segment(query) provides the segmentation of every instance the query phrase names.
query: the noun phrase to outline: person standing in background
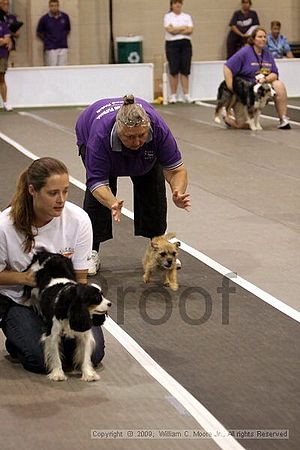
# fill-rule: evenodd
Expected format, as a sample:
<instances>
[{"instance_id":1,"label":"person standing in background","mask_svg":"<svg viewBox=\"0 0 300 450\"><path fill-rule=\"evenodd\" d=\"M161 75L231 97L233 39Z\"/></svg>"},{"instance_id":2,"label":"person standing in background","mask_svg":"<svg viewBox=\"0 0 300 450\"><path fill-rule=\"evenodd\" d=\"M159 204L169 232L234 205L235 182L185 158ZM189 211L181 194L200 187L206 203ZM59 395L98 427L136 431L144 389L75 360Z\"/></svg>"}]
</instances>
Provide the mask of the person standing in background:
<instances>
[{"instance_id":1,"label":"person standing in background","mask_svg":"<svg viewBox=\"0 0 300 450\"><path fill-rule=\"evenodd\" d=\"M229 24L231 28L227 38L227 60L248 42L246 41L254 30L254 27L260 25L257 13L254 10L250 10L252 4L252 0L241 0L241 9L234 12Z\"/></svg>"},{"instance_id":2,"label":"person standing in background","mask_svg":"<svg viewBox=\"0 0 300 450\"><path fill-rule=\"evenodd\" d=\"M189 78L191 66L192 50L191 39L191 35L193 31L193 24L191 16L182 12L183 0L170 0L170 10L164 17L164 27L166 32L165 36L166 44L166 55L169 66L171 94L169 101L169 103L177 103L177 91L179 80L179 74L185 101L190 103L189 86Z\"/></svg>"},{"instance_id":3,"label":"person standing in background","mask_svg":"<svg viewBox=\"0 0 300 450\"><path fill-rule=\"evenodd\" d=\"M59 0L49 0L49 12L41 17L38 23L37 30L37 36L44 42L44 61L46 66L58 66L67 65L68 55L68 47L67 38L71 28L69 16L65 13L59 10Z\"/></svg>"},{"instance_id":4,"label":"person standing in background","mask_svg":"<svg viewBox=\"0 0 300 450\"><path fill-rule=\"evenodd\" d=\"M0 20L2 20L6 22L10 31L10 35L12 43L12 47L11 51L16 51L16 39L18 39L20 35L20 29L16 29L15 32L13 28L17 23L19 27L21 27L23 23L22 22L18 22L16 15L13 14L9 12L9 0L0 0L0 7L1 15ZM13 68L14 64L14 62L12 59L11 61L11 65ZM11 57L11 52L10 52L9 56Z\"/></svg>"},{"instance_id":5,"label":"person standing in background","mask_svg":"<svg viewBox=\"0 0 300 450\"><path fill-rule=\"evenodd\" d=\"M7 103L7 87L5 79L5 74L7 70L8 66L8 61L9 53L12 48L11 33L5 20L5 12L2 8L2 3L0 3L0 94L2 98L4 111L9 112L14 109Z\"/></svg>"},{"instance_id":6,"label":"person standing in background","mask_svg":"<svg viewBox=\"0 0 300 450\"><path fill-rule=\"evenodd\" d=\"M279 59L284 57L288 58L292 58L294 57L289 44L287 38L280 33L281 27L281 23L278 21L271 21L271 32L267 36L267 48L272 54L274 58Z\"/></svg>"}]
</instances>

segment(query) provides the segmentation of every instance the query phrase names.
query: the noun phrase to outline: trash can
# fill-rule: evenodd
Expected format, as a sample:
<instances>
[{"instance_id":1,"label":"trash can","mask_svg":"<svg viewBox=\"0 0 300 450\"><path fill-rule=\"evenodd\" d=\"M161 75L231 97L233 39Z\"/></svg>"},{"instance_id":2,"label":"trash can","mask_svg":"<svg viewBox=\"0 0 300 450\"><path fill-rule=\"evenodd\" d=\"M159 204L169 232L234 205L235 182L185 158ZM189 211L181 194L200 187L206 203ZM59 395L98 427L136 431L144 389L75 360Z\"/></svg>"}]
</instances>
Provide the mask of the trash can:
<instances>
[{"instance_id":1,"label":"trash can","mask_svg":"<svg viewBox=\"0 0 300 450\"><path fill-rule=\"evenodd\" d=\"M143 63L143 40L142 36L124 36L122 37L116 37L117 59L119 63Z\"/></svg>"}]
</instances>

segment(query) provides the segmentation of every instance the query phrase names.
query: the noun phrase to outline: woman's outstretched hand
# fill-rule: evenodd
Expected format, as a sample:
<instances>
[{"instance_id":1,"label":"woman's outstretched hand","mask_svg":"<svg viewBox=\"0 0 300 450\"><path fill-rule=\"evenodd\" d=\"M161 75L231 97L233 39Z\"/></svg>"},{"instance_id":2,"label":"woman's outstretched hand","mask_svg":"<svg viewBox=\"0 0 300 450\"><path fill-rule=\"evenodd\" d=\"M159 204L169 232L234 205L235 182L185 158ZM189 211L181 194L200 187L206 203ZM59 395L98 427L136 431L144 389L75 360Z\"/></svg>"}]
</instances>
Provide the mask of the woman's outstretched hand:
<instances>
[{"instance_id":1,"label":"woman's outstretched hand","mask_svg":"<svg viewBox=\"0 0 300 450\"><path fill-rule=\"evenodd\" d=\"M117 222L120 222L121 216L121 212L124 202L123 200L117 200L111 207L111 211L113 219Z\"/></svg>"},{"instance_id":2,"label":"woman's outstretched hand","mask_svg":"<svg viewBox=\"0 0 300 450\"><path fill-rule=\"evenodd\" d=\"M181 194L176 190L175 189L172 196L174 204L179 208L185 209L188 212L191 205L190 200L190 194L187 193Z\"/></svg>"}]
</instances>

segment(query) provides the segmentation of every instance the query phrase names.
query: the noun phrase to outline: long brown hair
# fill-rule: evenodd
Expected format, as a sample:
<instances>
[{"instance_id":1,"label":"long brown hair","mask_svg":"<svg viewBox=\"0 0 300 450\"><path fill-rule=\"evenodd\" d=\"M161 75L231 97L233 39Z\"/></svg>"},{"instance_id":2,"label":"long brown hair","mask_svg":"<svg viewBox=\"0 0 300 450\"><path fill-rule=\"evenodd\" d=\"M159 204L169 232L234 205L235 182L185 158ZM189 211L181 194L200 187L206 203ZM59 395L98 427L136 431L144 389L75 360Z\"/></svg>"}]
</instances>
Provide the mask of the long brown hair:
<instances>
[{"instance_id":1,"label":"long brown hair","mask_svg":"<svg viewBox=\"0 0 300 450\"><path fill-rule=\"evenodd\" d=\"M11 203L11 207L10 216L17 231L24 234L25 238L23 242L23 248L26 253L29 253L34 246L34 239L37 234L37 231L33 232L34 211L33 206L33 198L29 191L29 185L32 185L36 191L40 191L46 184L49 177L57 174L68 174L68 170L64 163L56 159L49 157L43 157L33 162L27 169L23 171L19 177L16 190Z\"/></svg>"}]
</instances>

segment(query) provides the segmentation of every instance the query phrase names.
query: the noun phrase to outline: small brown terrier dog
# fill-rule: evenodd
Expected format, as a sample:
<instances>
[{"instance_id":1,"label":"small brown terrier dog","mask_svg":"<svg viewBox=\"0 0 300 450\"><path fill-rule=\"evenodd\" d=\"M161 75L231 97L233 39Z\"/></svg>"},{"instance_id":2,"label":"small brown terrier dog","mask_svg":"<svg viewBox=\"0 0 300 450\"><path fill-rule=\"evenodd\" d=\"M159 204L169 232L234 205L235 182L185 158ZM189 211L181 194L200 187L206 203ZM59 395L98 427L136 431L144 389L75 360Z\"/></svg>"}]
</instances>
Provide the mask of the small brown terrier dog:
<instances>
[{"instance_id":1,"label":"small brown terrier dog","mask_svg":"<svg viewBox=\"0 0 300 450\"><path fill-rule=\"evenodd\" d=\"M150 241L143 259L144 274L143 279L145 283L149 283L152 272L156 269L161 269L165 270L165 280L164 285L170 287L174 291L178 290L177 274L176 261L178 253L178 247L180 246L180 242L171 243L169 239L175 238L175 233L168 233L165 235L155 237Z\"/></svg>"}]
</instances>

